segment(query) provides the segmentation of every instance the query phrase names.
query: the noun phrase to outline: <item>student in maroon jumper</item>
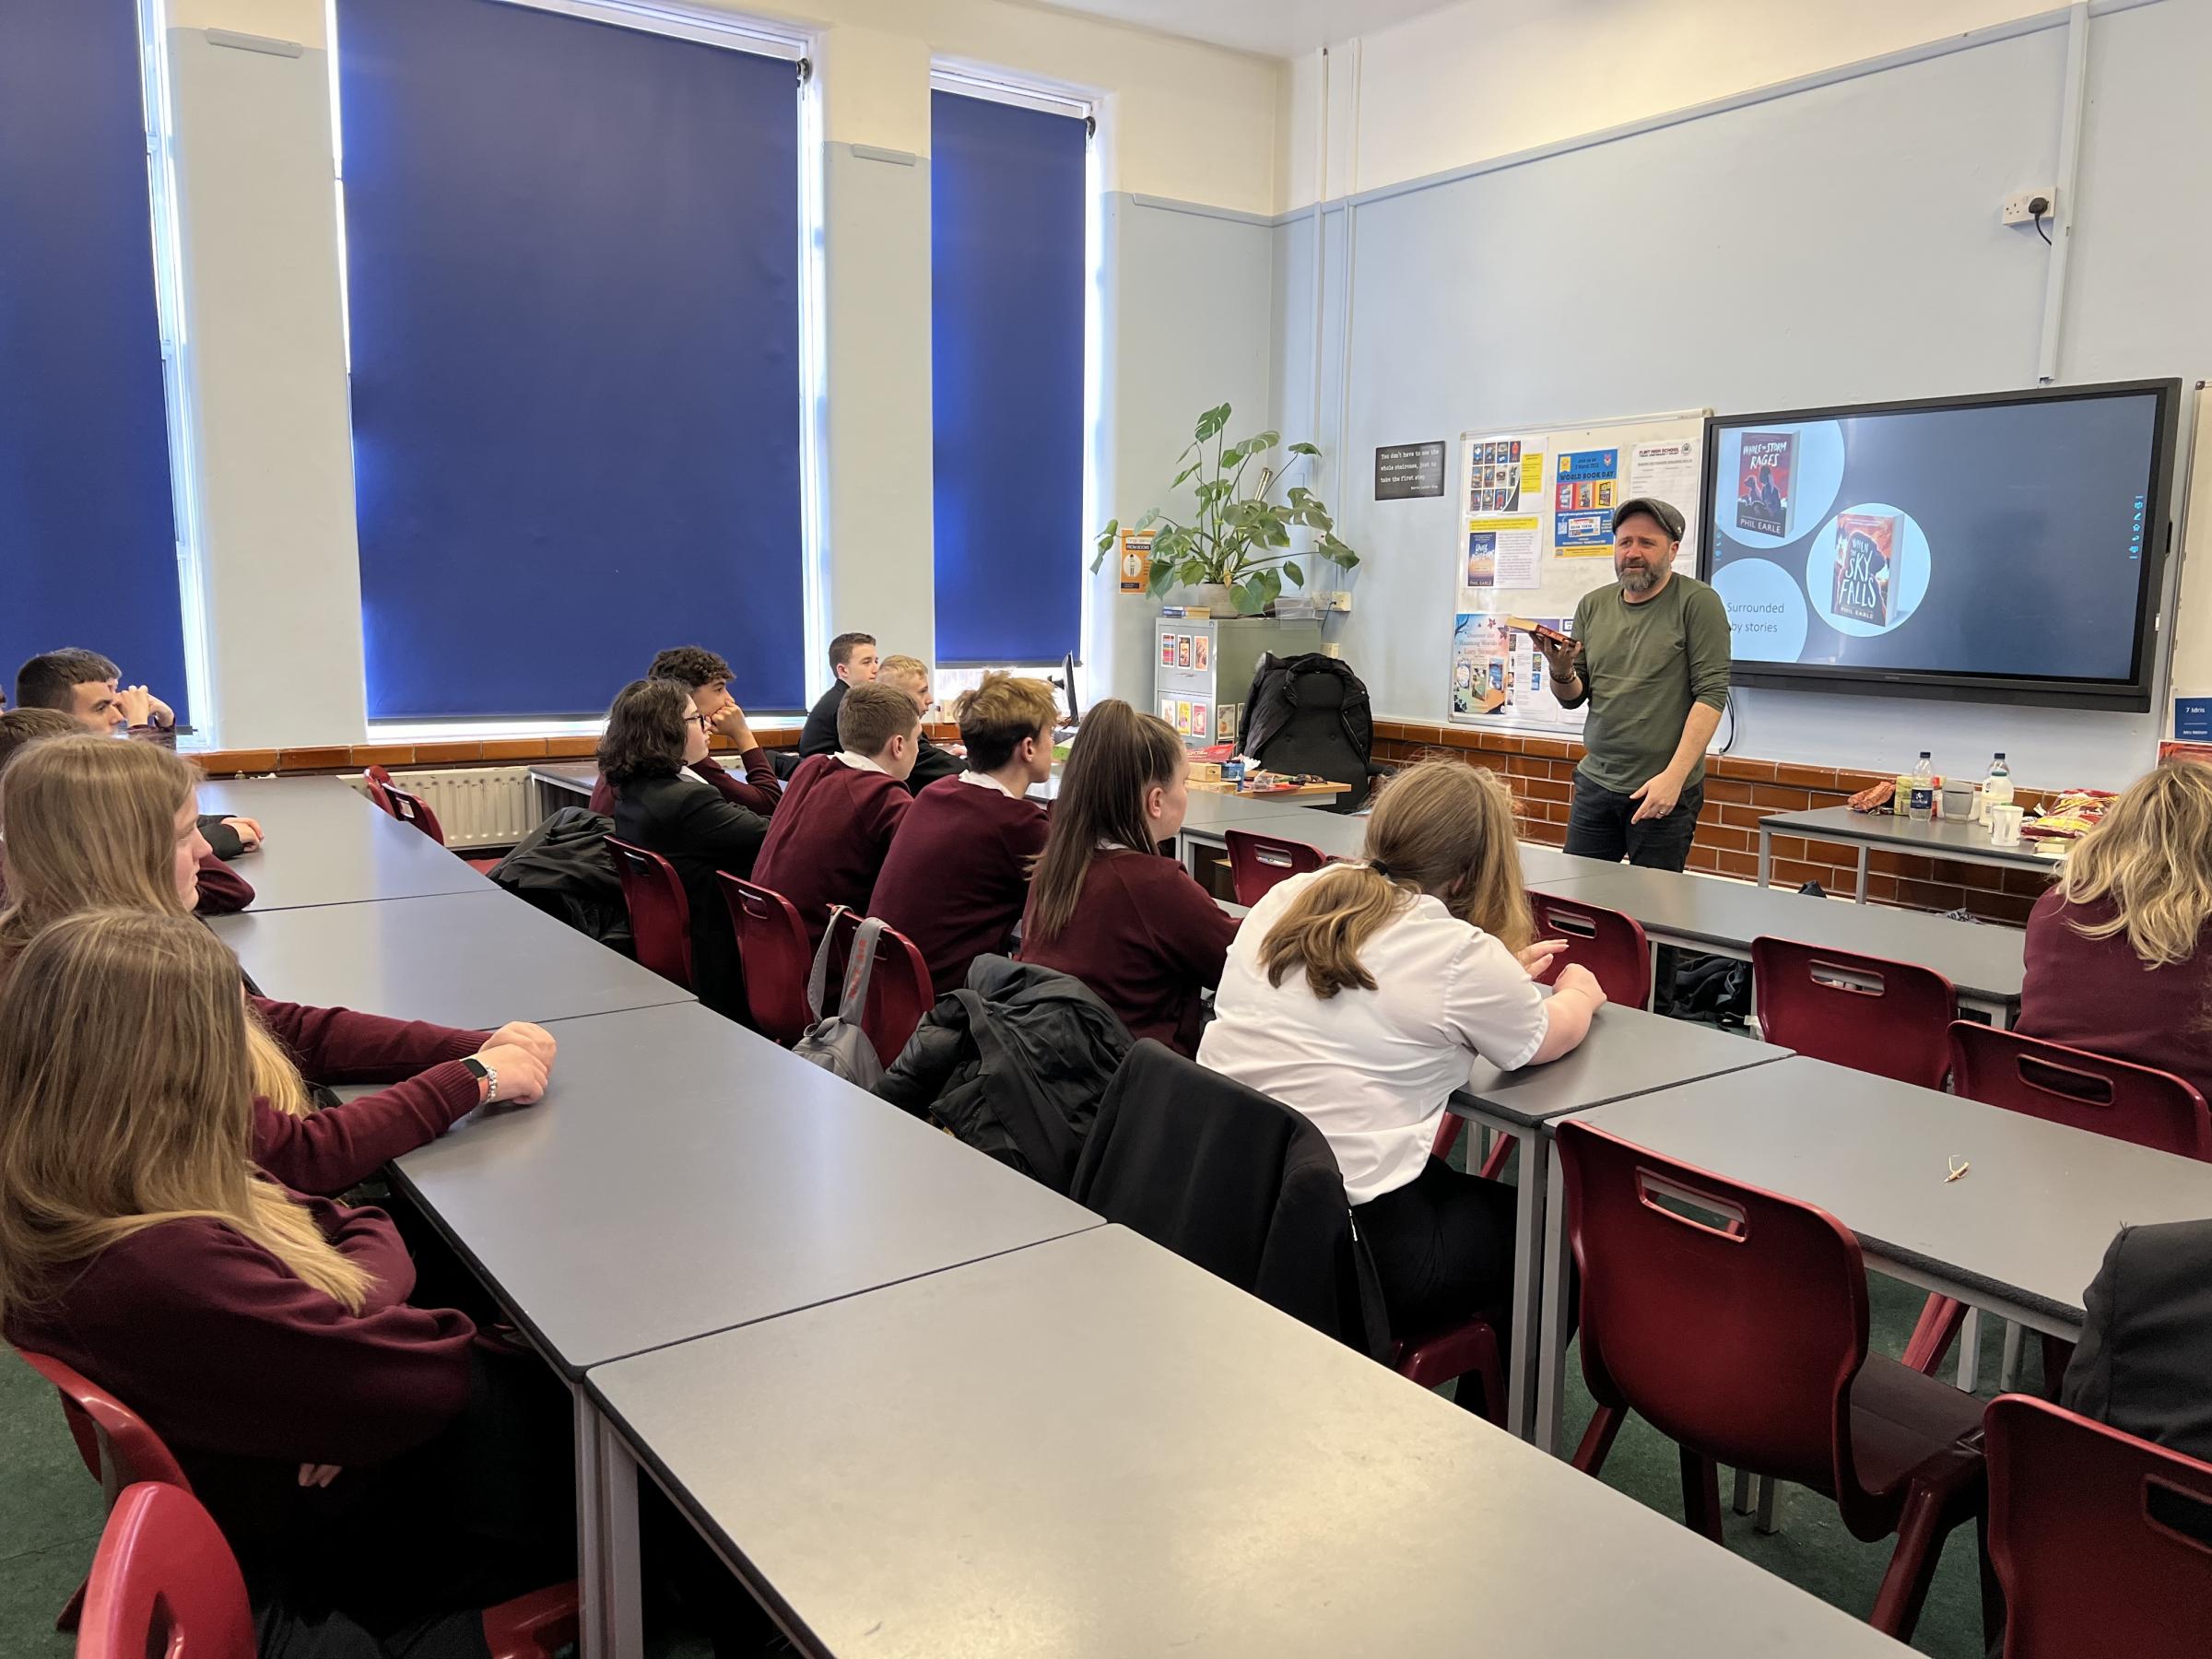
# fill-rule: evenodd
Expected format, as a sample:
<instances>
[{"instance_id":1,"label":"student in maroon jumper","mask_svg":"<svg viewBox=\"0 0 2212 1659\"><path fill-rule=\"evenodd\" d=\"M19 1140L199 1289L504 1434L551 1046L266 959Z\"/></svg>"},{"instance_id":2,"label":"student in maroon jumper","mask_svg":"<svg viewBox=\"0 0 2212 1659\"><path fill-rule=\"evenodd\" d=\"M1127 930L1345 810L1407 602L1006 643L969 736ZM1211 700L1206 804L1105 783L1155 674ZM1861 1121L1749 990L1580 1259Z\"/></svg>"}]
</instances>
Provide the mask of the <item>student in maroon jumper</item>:
<instances>
[{"instance_id":1,"label":"student in maroon jumper","mask_svg":"<svg viewBox=\"0 0 2212 1659\"><path fill-rule=\"evenodd\" d=\"M2025 932L2026 973L2017 1030L2025 1034L2178 1075L2212 1100L2212 765L2176 759L2159 766L2118 796L2100 822L2069 850L2056 884L2035 906Z\"/></svg>"},{"instance_id":2,"label":"student in maroon jumper","mask_svg":"<svg viewBox=\"0 0 2212 1659\"><path fill-rule=\"evenodd\" d=\"M41 739L76 735L84 729L76 720L58 711L34 707L0 712L0 773L4 773L10 758L29 744ZM201 916L233 913L246 908L254 898L253 888L211 851L201 855L197 867L194 909ZM5 905L5 886L0 884L0 905Z\"/></svg>"},{"instance_id":3,"label":"student in maroon jumper","mask_svg":"<svg viewBox=\"0 0 2212 1659\"><path fill-rule=\"evenodd\" d=\"M22 950L0 998L0 1328L17 1347L54 1357L115 1394L160 1435L232 1546L259 1607L278 1589L296 1606L337 1613L382 1639L429 1619L453 1625L418 1632L413 1654L481 1654L479 1608L574 1575L573 1524L562 1393L532 1359L488 1343L462 1312L410 1306L416 1270L383 1213L300 1195L256 1171L248 1015L233 959L206 929L184 917L99 909L58 920Z\"/></svg>"},{"instance_id":4,"label":"student in maroon jumper","mask_svg":"<svg viewBox=\"0 0 2212 1659\"><path fill-rule=\"evenodd\" d=\"M1187 806L1187 758L1182 741L1166 723L1119 700L1106 700L1086 712L1062 776L1045 850L1035 873L1023 925L1021 959L1078 978L1114 1010L1134 1039L1155 1038L1190 1057L1195 1049L1203 1017L1202 991L1218 985L1237 924L1175 860L1159 855L1158 846L1179 832Z\"/></svg>"},{"instance_id":5,"label":"student in maroon jumper","mask_svg":"<svg viewBox=\"0 0 2212 1659\"><path fill-rule=\"evenodd\" d=\"M742 708L727 691L730 666L722 656L696 645L662 650L653 659L646 678L673 680L685 687L692 698L696 714L705 717L712 730L731 742L737 752L744 777L735 776L708 755L687 766L688 774L712 785L727 802L764 817L771 813L782 789L770 759L754 735ZM604 775L596 782L588 802L591 812L613 816L615 787Z\"/></svg>"},{"instance_id":6,"label":"student in maroon jumper","mask_svg":"<svg viewBox=\"0 0 2212 1659\"><path fill-rule=\"evenodd\" d=\"M1030 873L1046 842L1047 814L1026 792L1050 778L1056 709L1051 686L1042 681L994 673L957 700L954 712L968 756L967 771L924 787L905 815L875 885L871 912L911 940L924 953L937 996L960 988L976 956L1005 952L1027 900Z\"/></svg>"},{"instance_id":7,"label":"student in maroon jumper","mask_svg":"<svg viewBox=\"0 0 2212 1659\"><path fill-rule=\"evenodd\" d=\"M902 786L914 763L921 717L905 691L870 680L849 685L837 713L840 750L807 758L791 777L757 862L754 880L789 900L806 923L812 943L818 945L834 904L867 913L877 877L900 824L914 800Z\"/></svg>"},{"instance_id":8,"label":"student in maroon jumper","mask_svg":"<svg viewBox=\"0 0 2212 1659\"><path fill-rule=\"evenodd\" d=\"M489 1033L252 997L248 1036L253 1065L256 1159L271 1175L298 1190L337 1194L376 1173L386 1162L433 1139L489 1096L518 1104L540 1098L555 1053L554 1038L540 1027L518 1022ZM182 917L191 912L203 841L194 818L194 769L167 749L77 735L32 745L11 762L0 785L8 907L0 912L0 979L39 930L69 915L100 908ZM396 1086L342 1104L316 1105L315 1086L376 1082Z\"/></svg>"}]
</instances>

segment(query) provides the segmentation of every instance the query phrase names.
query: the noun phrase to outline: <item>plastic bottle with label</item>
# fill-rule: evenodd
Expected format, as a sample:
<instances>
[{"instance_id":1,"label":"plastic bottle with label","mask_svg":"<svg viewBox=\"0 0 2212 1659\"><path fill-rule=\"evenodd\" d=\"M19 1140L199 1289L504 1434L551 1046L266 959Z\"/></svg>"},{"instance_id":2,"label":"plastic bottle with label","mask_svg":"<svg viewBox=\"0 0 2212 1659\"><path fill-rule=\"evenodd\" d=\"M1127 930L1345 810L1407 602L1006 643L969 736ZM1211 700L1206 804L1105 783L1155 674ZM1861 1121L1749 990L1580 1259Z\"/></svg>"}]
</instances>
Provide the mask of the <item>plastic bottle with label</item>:
<instances>
[{"instance_id":1,"label":"plastic bottle with label","mask_svg":"<svg viewBox=\"0 0 2212 1659\"><path fill-rule=\"evenodd\" d=\"M1935 790L1931 751L1921 751L1916 764L1911 774L1909 814L1912 820L1917 822L1929 822L1933 816Z\"/></svg>"},{"instance_id":2,"label":"plastic bottle with label","mask_svg":"<svg viewBox=\"0 0 2212 1659\"><path fill-rule=\"evenodd\" d=\"M2013 782L2005 753L2000 751L1994 755L1981 792L1981 813L1985 821L1989 806L2012 804L2014 796Z\"/></svg>"}]
</instances>

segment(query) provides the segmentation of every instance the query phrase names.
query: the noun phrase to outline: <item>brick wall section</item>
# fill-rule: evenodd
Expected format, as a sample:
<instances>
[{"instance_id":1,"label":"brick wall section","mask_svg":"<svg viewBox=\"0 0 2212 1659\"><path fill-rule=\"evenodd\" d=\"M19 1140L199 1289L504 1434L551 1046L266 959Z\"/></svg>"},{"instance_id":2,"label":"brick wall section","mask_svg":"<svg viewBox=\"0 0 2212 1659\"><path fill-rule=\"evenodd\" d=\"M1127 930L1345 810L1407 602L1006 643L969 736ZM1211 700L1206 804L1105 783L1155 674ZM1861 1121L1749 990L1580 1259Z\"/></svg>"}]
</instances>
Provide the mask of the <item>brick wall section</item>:
<instances>
[{"instance_id":1,"label":"brick wall section","mask_svg":"<svg viewBox=\"0 0 2212 1659\"><path fill-rule=\"evenodd\" d=\"M1727 756L1708 759L1704 805L1688 867L1749 878L1757 875L1758 823L1769 814L1836 806L1885 775ZM1524 839L1555 846L1564 842L1574 770L1583 751L1578 742L1512 733L1377 719L1375 758L1388 764L1441 757L1486 767L1502 776L1514 794ZM1985 920L2020 925L2050 879L2043 872L1899 854L1877 849L1870 855L1869 899L1936 912L1960 909ZM1857 848L1850 844L1777 835L1774 839L1772 882L1791 888L1816 880L1830 893L1849 895L1855 888ZM2039 796L2023 788L2016 798L2032 808Z\"/></svg>"}]
</instances>

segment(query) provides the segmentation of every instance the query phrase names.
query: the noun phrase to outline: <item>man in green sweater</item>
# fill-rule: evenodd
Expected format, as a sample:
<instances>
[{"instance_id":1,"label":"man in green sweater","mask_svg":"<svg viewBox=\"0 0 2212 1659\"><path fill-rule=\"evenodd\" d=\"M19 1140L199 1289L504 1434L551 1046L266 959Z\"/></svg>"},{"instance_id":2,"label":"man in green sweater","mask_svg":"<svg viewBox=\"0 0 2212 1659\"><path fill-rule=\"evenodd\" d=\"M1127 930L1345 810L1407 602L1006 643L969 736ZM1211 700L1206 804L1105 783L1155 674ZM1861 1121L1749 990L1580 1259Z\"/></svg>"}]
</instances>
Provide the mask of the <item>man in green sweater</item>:
<instances>
[{"instance_id":1,"label":"man in green sweater","mask_svg":"<svg viewBox=\"0 0 2212 1659\"><path fill-rule=\"evenodd\" d=\"M1702 803L1703 759L1728 696L1732 638L1724 606L1712 587L1674 569L1684 529L1684 516L1671 502L1639 497L1623 503L1613 514L1616 584L1587 594L1576 606L1572 640L1537 639L1549 666L1552 690L1563 707L1589 706L1565 850L1571 854L1678 871L1684 868Z\"/></svg>"}]
</instances>

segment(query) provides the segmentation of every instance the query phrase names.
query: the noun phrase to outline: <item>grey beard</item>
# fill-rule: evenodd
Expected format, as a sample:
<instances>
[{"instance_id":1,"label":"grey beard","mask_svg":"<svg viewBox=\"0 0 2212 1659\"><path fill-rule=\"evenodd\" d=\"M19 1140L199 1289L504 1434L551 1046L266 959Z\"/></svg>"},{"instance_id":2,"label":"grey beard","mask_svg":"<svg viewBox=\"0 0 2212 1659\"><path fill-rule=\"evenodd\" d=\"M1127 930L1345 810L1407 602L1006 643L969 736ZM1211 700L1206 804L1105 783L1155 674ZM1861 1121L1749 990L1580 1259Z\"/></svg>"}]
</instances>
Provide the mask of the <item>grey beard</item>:
<instances>
[{"instance_id":1,"label":"grey beard","mask_svg":"<svg viewBox=\"0 0 2212 1659\"><path fill-rule=\"evenodd\" d=\"M1621 585L1631 593L1641 594L1648 591L1655 584L1655 574L1647 567L1640 570L1632 569L1620 571L1618 579Z\"/></svg>"}]
</instances>

